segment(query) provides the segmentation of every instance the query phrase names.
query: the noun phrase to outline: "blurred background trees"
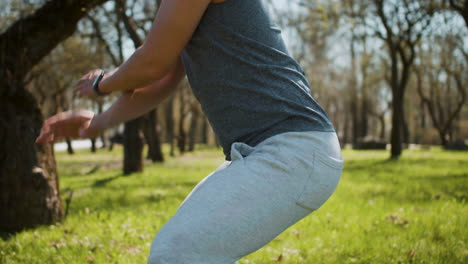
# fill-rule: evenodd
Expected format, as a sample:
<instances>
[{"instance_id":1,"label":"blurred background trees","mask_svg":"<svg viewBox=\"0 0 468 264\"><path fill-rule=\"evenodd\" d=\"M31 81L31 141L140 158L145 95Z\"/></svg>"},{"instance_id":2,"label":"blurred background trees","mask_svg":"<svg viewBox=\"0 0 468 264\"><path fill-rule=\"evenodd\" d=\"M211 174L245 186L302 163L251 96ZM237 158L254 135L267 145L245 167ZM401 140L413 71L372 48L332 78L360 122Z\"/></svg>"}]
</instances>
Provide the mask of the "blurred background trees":
<instances>
[{"instance_id":1,"label":"blurred background trees","mask_svg":"<svg viewBox=\"0 0 468 264\"><path fill-rule=\"evenodd\" d=\"M313 96L328 113L334 124L342 145L358 149L390 147L389 157L398 159L404 148L438 144L450 148L465 148L468 136L467 83L468 43L468 0L461 0L267 0L267 5L271 10L276 23L280 26L290 51L301 64L310 82ZM160 1L146 0L73 0L69 1L49 0L6 0L0 2L0 134L0 191L3 195L0 201L0 229L12 229L59 221L61 217L61 205L52 146L36 146L32 143L39 132L42 120L58 112L86 107L100 113L117 97L108 97L93 101L78 99L73 95L73 83L89 70L96 68L111 69L119 65L141 44L153 21ZM157 108L144 116L105 133L98 139L92 139L92 151L99 151L97 145L111 149L114 143L122 143L124 147L123 173L128 174L143 170L145 157L155 163L163 161L161 143L169 144L171 156L195 150L206 145L217 145L217 140L197 101L192 94L188 82L184 81L175 93ZM69 153L73 153L72 140L66 140ZM23 219L28 221L16 223L14 219Z\"/></svg>"},{"instance_id":2,"label":"blurred background trees","mask_svg":"<svg viewBox=\"0 0 468 264\"><path fill-rule=\"evenodd\" d=\"M391 143L391 158L397 158L401 155L402 149L412 144L440 144L449 148L456 141L463 145L468 133L466 108L467 44L468 33L466 23L467 1L426 0L422 1L390 0L367 0L363 1L349 0L322 1L318 0L299 0L280 11L282 19L288 17L286 32L293 37L287 40L293 42L291 51L300 59L311 83L313 95L326 110L334 122L337 131L343 144L350 144L353 148L385 147L386 143ZM432 85L429 81L429 62L439 65L438 70L433 71ZM460 77L455 77L455 72L460 73Z\"/></svg>"}]
</instances>

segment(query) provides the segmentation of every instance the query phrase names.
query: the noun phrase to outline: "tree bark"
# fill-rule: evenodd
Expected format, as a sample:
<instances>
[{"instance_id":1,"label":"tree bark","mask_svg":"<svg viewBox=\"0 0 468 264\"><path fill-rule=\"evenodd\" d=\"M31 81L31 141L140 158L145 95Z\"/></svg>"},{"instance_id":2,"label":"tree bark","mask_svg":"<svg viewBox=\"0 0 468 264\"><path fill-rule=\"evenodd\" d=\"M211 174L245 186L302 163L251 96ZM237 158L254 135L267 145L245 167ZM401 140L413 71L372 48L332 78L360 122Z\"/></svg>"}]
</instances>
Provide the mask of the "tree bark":
<instances>
[{"instance_id":1,"label":"tree bark","mask_svg":"<svg viewBox=\"0 0 468 264\"><path fill-rule=\"evenodd\" d=\"M350 110L352 121L352 145L354 146L357 142L359 135L360 130L359 126L358 109L358 91L357 77L356 56L355 47L356 37L353 28L352 39L350 43L351 59L351 80L350 78L351 95Z\"/></svg>"},{"instance_id":2,"label":"tree bark","mask_svg":"<svg viewBox=\"0 0 468 264\"><path fill-rule=\"evenodd\" d=\"M200 140L202 144L208 144L208 140L209 126L207 118L204 116L203 115L202 121L201 138Z\"/></svg>"},{"instance_id":3,"label":"tree bark","mask_svg":"<svg viewBox=\"0 0 468 264\"><path fill-rule=\"evenodd\" d=\"M157 109L151 111L145 115L144 134L145 139L148 146L147 158L155 162L163 162L164 158L162 153L160 137L158 132L156 128L157 124Z\"/></svg>"},{"instance_id":4,"label":"tree bark","mask_svg":"<svg viewBox=\"0 0 468 264\"><path fill-rule=\"evenodd\" d=\"M169 101L166 106L165 110L166 128L166 140L170 145L170 156L173 157L174 155L174 124L173 109L175 97L174 96L169 99Z\"/></svg>"},{"instance_id":5,"label":"tree bark","mask_svg":"<svg viewBox=\"0 0 468 264\"><path fill-rule=\"evenodd\" d=\"M344 116L344 120L343 137L343 144L344 146L349 143L349 126L350 120L349 115L349 111L345 111Z\"/></svg>"},{"instance_id":6,"label":"tree bark","mask_svg":"<svg viewBox=\"0 0 468 264\"><path fill-rule=\"evenodd\" d=\"M402 152L401 125L403 120L402 119L402 104L401 100L397 99L393 99L392 104L392 117L391 142L391 158L394 159L398 158L401 154Z\"/></svg>"},{"instance_id":7,"label":"tree bark","mask_svg":"<svg viewBox=\"0 0 468 264\"><path fill-rule=\"evenodd\" d=\"M90 139L91 143L90 151L93 153L97 152L96 151L96 139L94 138L92 138Z\"/></svg>"},{"instance_id":8,"label":"tree bark","mask_svg":"<svg viewBox=\"0 0 468 264\"><path fill-rule=\"evenodd\" d=\"M62 41L68 37L75 31L77 22L85 15L87 11L106 0L50 0L32 14L17 21L0 35L0 140L0 188L0 230L7 231L19 230L36 226L56 223L62 219L62 211L54 153L52 145L35 145L34 142L39 133L43 120L39 107L31 94L25 90L23 81L30 70L45 56Z\"/></svg>"},{"instance_id":9,"label":"tree bark","mask_svg":"<svg viewBox=\"0 0 468 264\"><path fill-rule=\"evenodd\" d=\"M185 98L183 90L180 90L180 99L179 112L180 116L178 124L177 146L179 150L179 153L183 154L186 150L186 132L184 127L185 113L185 108L184 104L185 102L184 98Z\"/></svg>"},{"instance_id":10,"label":"tree bark","mask_svg":"<svg viewBox=\"0 0 468 264\"><path fill-rule=\"evenodd\" d=\"M67 149L67 153L71 155L75 154L74 153L74 151L71 140L69 139L71 138L66 138Z\"/></svg>"},{"instance_id":11,"label":"tree bark","mask_svg":"<svg viewBox=\"0 0 468 264\"><path fill-rule=\"evenodd\" d=\"M124 143L123 141L124 149L124 165L123 167L124 175L128 175L135 172L143 172L143 162L142 153L144 144L143 143L143 137L141 129L141 125L143 121L142 117L126 122L124 126Z\"/></svg>"},{"instance_id":12,"label":"tree bark","mask_svg":"<svg viewBox=\"0 0 468 264\"><path fill-rule=\"evenodd\" d=\"M15 97L0 97L0 138L6 140L1 140L0 165L0 215L0 231L15 231L40 225L45 225L58 222L63 218L54 153L52 144L35 146L34 141L38 135L42 122L41 113L32 96L24 90L21 84L17 84ZM4 82L0 82L1 87L12 89Z\"/></svg>"},{"instance_id":13,"label":"tree bark","mask_svg":"<svg viewBox=\"0 0 468 264\"><path fill-rule=\"evenodd\" d=\"M408 122L404 114L404 110L403 108L402 121L403 119L402 126L402 142L405 144L409 144L410 142L410 132Z\"/></svg>"},{"instance_id":14,"label":"tree bark","mask_svg":"<svg viewBox=\"0 0 468 264\"><path fill-rule=\"evenodd\" d=\"M193 107L191 120L190 123L190 129L188 139L188 150L189 152L193 152L195 148L196 139L198 127L199 116L199 112L197 108L195 107Z\"/></svg>"},{"instance_id":15,"label":"tree bark","mask_svg":"<svg viewBox=\"0 0 468 264\"><path fill-rule=\"evenodd\" d=\"M186 134L185 130L183 126L183 119L179 120L179 126L177 140L177 146L181 154L185 153L186 149Z\"/></svg>"},{"instance_id":16,"label":"tree bark","mask_svg":"<svg viewBox=\"0 0 468 264\"><path fill-rule=\"evenodd\" d=\"M385 115L383 114L379 117L379 121L381 125L380 138L381 139L385 141L386 141L386 130L385 119Z\"/></svg>"}]
</instances>

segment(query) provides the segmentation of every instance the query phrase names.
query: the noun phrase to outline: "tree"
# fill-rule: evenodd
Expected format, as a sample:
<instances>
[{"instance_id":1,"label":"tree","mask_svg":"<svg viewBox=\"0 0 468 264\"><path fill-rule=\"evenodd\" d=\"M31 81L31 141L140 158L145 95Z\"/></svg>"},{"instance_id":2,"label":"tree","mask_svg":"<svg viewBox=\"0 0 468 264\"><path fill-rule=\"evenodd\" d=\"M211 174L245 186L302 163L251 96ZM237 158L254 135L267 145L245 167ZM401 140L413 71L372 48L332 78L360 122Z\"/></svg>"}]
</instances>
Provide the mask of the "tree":
<instances>
[{"instance_id":1,"label":"tree","mask_svg":"<svg viewBox=\"0 0 468 264\"><path fill-rule=\"evenodd\" d=\"M199 105L197 104L192 104L189 130L188 141L188 151L192 153L195 149L196 138L198 134L198 128L200 112Z\"/></svg>"},{"instance_id":2,"label":"tree","mask_svg":"<svg viewBox=\"0 0 468 264\"><path fill-rule=\"evenodd\" d=\"M166 141L169 142L170 146L170 155L171 157L175 156L175 152L174 150L175 148L174 143L175 135L174 137L175 132L174 117L174 107L175 95L171 96L166 104L165 109L165 113L166 133Z\"/></svg>"},{"instance_id":3,"label":"tree","mask_svg":"<svg viewBox=\"0 0 468 264\"><path fill-rule=\"evenodd\" d=\"M390 60L390 83L392 94L392 120L391 143L391 158L398 158L402 152L402 135L405 121L404 114L404 97L410 76L411 70L416 54L416 47L426 29L430 23L432 14L432 10L424 7L424 1L415 1L403 0L399 1L377 0L373 0L376 15L381 22L373 27L377 36L385 42Z\"/></svg>"},{"instance_id":4,"label":"tree","mask_svg":"<svg viewBox=\"0 0 468 264\"><path fill-rule=\"evenodd\" d=\"M466 89L467 77L467 71L465 62L459 54L463 52L463 41L459 35L452 35L448 34L442 38L437 36L432 42L434 44L430 46L425 50L421 51L420 62L414 70L417 80L417 90L423 104L426 108L432 121L433 127L437 130L442 146L446 146L454 140L453 132L453 124L466 102L467 93Z\"/></svg>"},{"instance_id":5,"label":"tree","mask_svg":"<svg viewBox=\"0 0 468 264\"><path fill-rule=\"evenodd\" d=\"M149 159L154 162L163 162L164 158L161 147L161 142L159 132L155 129L158 125L157 113L156 108L144 116L144 120L143 131L148 147L147 159Z\"/></svg>"},{"instance_id":6,"label":"tree","mask_svg":"<svg viewBox=\"0 0 468 264\"><path fill-rule=\"evenodd\" d=\"M52 145L38 146L33 143L38 135L43 121L40 109L33 96L25 88L24 81L26 76L37 63L60 43L73 33L79 20L92 8L106 1L104 0L50 0L33 13L16 21L5 31L0 34L0 136L1 140L0 167L0 212L2 216L0 220L0 230L17 230L43 224L50 224L62 220L62 209L54 155Z\"/></svg>"}]
</instances>

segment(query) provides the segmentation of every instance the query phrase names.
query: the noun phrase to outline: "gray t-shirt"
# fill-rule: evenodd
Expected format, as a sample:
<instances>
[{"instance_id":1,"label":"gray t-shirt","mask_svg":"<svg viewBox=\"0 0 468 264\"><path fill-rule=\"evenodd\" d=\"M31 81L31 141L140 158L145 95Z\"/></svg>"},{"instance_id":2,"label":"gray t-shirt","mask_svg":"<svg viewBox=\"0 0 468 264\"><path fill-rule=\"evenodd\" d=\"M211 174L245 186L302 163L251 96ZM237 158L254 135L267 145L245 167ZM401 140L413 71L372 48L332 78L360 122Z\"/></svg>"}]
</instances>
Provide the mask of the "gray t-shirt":
<instances>
[{"instance_id":1,"label":"gray t-shirt","mask_svg":"<svg viewBox=\"0 0 468 264\"><path fill-rule=\"evenodd\" d=\"M281 35L281 30L274 25L262 0L227 0L222 3L209 5L190 41L182 53L182 59L187 76L195 96L199 101L223 148L226 159L230 160L230 148L232 143L241 142L254 146L265 139L280 133L296 131L325 131L334 132L334 128L326 113L312 97L309 84L302 69L294 59L289 55Z\"/></svg>"}]
</instances>

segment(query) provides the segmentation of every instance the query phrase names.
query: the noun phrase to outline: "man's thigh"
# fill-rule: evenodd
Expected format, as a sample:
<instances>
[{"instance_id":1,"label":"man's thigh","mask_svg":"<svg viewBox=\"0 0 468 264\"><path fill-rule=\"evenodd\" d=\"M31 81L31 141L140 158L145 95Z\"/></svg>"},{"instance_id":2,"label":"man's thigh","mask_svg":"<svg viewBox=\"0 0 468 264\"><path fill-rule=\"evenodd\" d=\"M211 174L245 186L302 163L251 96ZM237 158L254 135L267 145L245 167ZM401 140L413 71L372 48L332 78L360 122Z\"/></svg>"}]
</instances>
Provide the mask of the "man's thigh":
<instances>
[{"instance_id":1,"label":"man's thigh","mask_svg":"<svg viewBox=\"0 0 468 264\"><path fill-rule=\"evenodd\" d=\"M186 252L192 252L205 259L211 256L221 256L231 260L236 260L262 247L291 225L311 212L296 205L294 196L298 194L300 183L288 183L289 174L285 171L275 169L271 162L264 162L253 157L248 157L231 162L229 166L210 175L197 186L174 215L159 232L154 243L168 243L183 247L179 250Z\"/></svg>"}]
</instances>

